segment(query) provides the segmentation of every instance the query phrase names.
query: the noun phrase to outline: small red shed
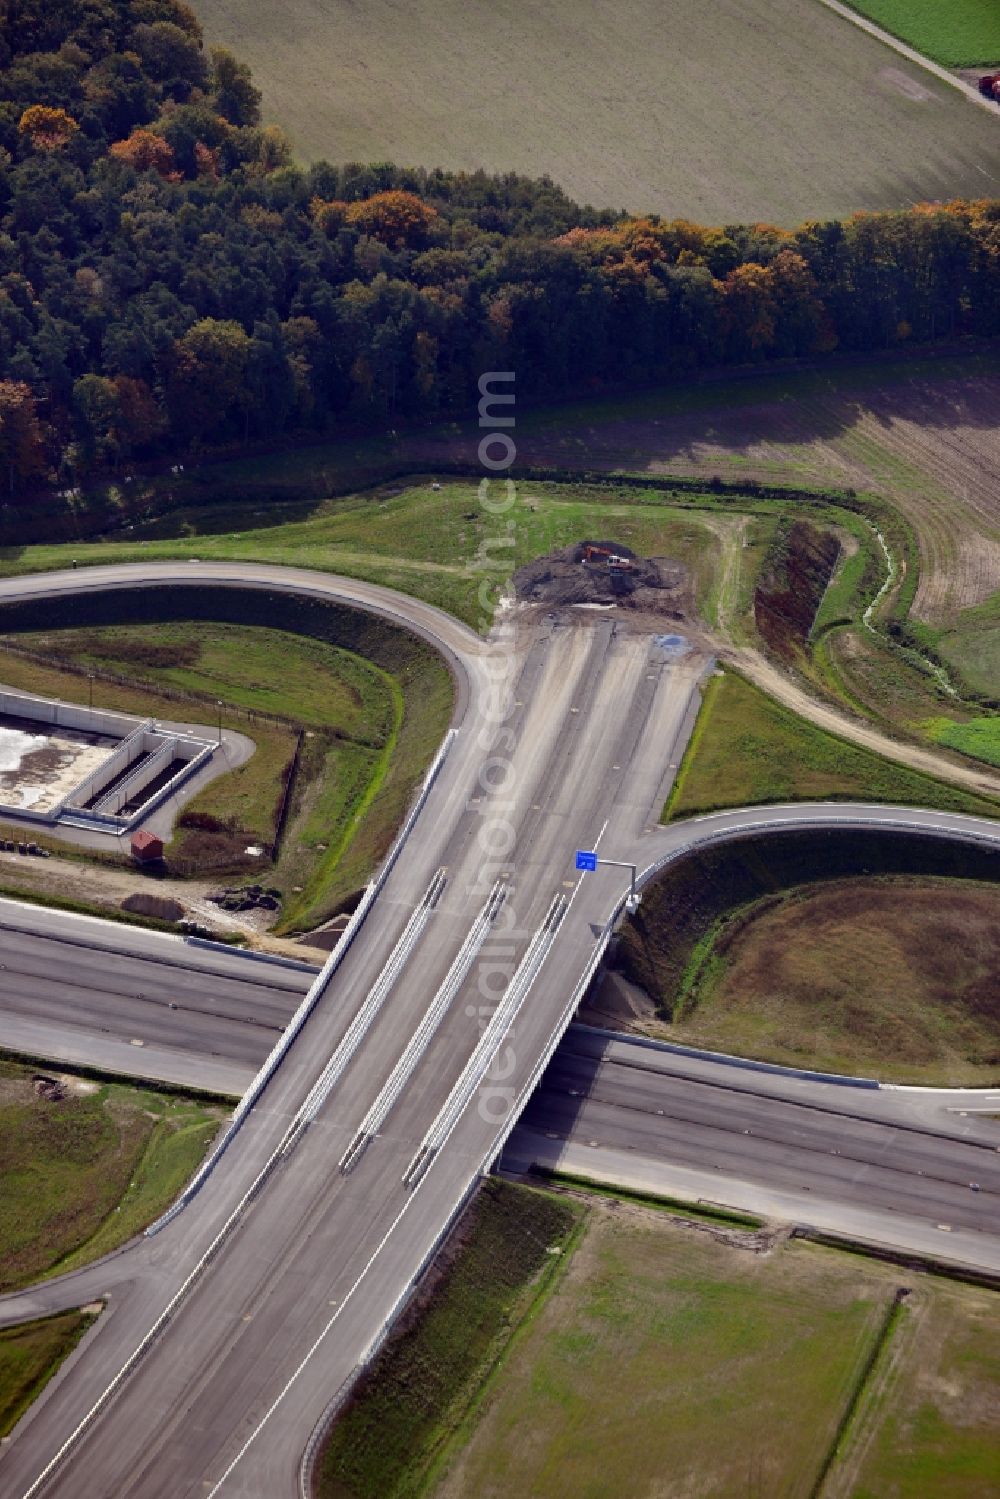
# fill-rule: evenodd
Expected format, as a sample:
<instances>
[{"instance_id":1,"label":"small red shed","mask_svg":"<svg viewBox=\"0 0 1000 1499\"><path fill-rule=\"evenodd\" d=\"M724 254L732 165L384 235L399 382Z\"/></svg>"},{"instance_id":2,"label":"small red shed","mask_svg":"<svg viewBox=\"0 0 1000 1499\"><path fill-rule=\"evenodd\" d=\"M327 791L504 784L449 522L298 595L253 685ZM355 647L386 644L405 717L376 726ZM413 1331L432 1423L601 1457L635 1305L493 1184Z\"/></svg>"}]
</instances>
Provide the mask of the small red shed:
<instances>
[{"instance_id":1,"label":"small red shed","mask_svg":"<svg viewBox=\"0 0 1000 1499\"><path fill-rule=\"evenodd\" d=\"M139 863L144 864L162 860L164 852L163 840L146 830L140 829L131 836L131 853L134 860Z\"/></svg>"}]
</instances>

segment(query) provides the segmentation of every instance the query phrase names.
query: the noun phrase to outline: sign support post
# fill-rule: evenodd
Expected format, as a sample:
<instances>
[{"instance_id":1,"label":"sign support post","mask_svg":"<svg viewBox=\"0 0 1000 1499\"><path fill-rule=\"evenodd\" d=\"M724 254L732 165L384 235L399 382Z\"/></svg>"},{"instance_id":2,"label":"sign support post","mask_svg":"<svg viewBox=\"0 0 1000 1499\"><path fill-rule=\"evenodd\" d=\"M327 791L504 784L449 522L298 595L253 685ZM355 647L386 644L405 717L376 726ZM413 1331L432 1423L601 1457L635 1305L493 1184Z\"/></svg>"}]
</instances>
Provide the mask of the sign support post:
<instances>
[{"instance_id":1,"label":"sign support post","mask_svg":"<svg viewBox=\"0 0 1000 1499\"><path fill-rule=\"evenodd\" d=\"M595 872L600 865L617 867L629 869L631 876L630 893L626 902L626 909L630 915L635 913L642 898L636 890L636 865L627 861L599 858L595 851L576 850L575 869L585 872Z\"/></svg>"}]
</instances>

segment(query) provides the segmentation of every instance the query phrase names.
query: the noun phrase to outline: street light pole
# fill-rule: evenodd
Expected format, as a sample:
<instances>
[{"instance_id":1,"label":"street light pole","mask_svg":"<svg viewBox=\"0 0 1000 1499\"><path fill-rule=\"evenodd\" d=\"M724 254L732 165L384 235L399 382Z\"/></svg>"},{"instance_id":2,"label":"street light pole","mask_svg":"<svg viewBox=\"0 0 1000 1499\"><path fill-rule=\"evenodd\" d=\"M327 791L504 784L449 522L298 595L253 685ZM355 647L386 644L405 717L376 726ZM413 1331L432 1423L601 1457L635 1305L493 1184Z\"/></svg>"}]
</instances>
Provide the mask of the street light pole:
<instances>
[{"instance_id":1,"label":"street light pole","mask_svg":"<svg viewBox=\"0 0 1000 1499\"><path fill-rule=\"evenodd\" d=\"M218 742L221 746L222 740L222 720L223 704L222 700L217 700L218 718Z\"/></svg>"}]
</instances>

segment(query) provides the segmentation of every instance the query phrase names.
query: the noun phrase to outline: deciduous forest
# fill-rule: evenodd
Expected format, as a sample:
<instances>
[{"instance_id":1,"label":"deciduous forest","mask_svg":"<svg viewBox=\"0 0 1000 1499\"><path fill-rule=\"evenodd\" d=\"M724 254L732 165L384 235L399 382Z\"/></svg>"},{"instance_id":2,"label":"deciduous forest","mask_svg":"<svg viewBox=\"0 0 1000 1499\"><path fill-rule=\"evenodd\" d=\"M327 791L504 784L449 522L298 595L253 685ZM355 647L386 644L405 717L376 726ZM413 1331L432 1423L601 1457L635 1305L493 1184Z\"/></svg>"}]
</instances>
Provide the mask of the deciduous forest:
<instances>
[{"instance_id":1,"label":"deciduous forest","mask_svg":"<svg viewBox=\"0 0 1000 1499\"><path fill-rule=\"evenodd\" d=\"M576 206L551 180L400 169L388 163L297 166L282 132L260 121L259 97L247 67L225 50L206 48L197 19L181 0L0 0L0 503L149 459L430 418L467 408L483 369L514 369L524 403L678 377L710 368L1000 333L1000 201L954 202L784 229L764 224L711 227Z\"/></svg>"}]
</instances>

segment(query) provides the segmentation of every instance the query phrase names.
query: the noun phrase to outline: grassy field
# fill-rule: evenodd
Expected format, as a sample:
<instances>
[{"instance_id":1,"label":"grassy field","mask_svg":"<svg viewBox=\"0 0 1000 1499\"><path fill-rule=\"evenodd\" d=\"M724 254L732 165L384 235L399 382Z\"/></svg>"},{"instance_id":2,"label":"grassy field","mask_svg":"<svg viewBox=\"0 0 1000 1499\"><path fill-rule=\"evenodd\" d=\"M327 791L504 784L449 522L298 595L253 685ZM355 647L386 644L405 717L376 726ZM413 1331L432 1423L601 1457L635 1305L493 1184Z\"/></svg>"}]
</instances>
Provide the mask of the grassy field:
<instances>
[{"instance_id":1,"label":"grassy field","mask_svg":"<svg viewBox=\"0 0 1000 1499\"><path fill-rule=\"evenodd\" d=\"M1000 703L1000 590L990 600L966 612L952 629L935 633L933 640L934 649L961 685L985 700Z\"/></svg>"},{"instance_id":2,"label":"grassy field","mask_svg":"<svg viewBox=\"0 0 1000 1499\"><path fill-rule=\"evenodd\" d=\"M700 716L663 815L666 821L727 807L819 799L882 801L997 816L1000 806L885 760L805 722L732 671L712 677L706 688Z\"/></svg>"},{"instance_id":3,"label":"grassy field","mask_svg":"<svg viewBox=\"0 0 1000 1499\"><path fill-rule=\"evenodd\" d=\"M466 1444L434 1492L438 1499L503 1499L513 1494L552 1499L575 1493L590 1499L615 1499L622 1494L675 1493L725 1499L778 1495L807 1499L892 1300L892 1272L794 1243L764 1256L679 1225L669 1215L632 1208L610 1210L593 1202L583 1240L549 1298L513 1347L488 1390Z\"/></svg>"},{"instance_id":4,"label":"grassy field","mask_svg":"<svg viewBox=\"0 0 1000 1499\"><path fill-rule=\"evenodd\" d=\"M221 698L224 703L284 718L304 727L335 730L342 739L380 745L393 727L392 697L377 670L368 662L320 642L264 627L242 628L224 623L165 621L124 626L34 633L20 637L17 643L61 657L87 669L93 667L197 695L212 703ZM97 696L105 689L100 681L94 683Z\"/></svg>"},{"instance_id":5,"label":"grassy field","mask_svg":"<svg viewBox=\"0 0 1000 1499\"><path fill-rule=\"evenodd\" d=\"M681 1009L668 1029L671 1040L795 1066L940 1086L989 1086L1000 1077L1000 916L1000 887L961 881L897 878L826 881L767 898L734 918L702 952Z\"/></svg>"},{"instance_id":6,"label":"grassy field","mask_svg":"<svg viewBox=\"0 0 1000 1499\"><path fill-rule=\"evenodd\" d=\"M929 726L935 741L969 756L996 766L1000 766L1000 717L984 717L960 723L945 719L936 720Z\"/></svg>"},{"instance_id":7,"label":"grassy field","mask_svg":"<svg viewBox=\"0 0 1000 1499\"><path fill-rule=\"evenodd\" d=\"M223 1116L219 1107L119 1084L97 1084L69 1078L67 1097L55 1103L36 1096L32 1084L33 1068L0 1059L0 1291L6 1291L96 1258L135 1235L169 1204L199 1163Z\"/></svg>"},{"instance_id":8,"label":"grassy field","mask_svg":"<svg viewBox=\"0 0 1000 1499\"><path fill-rule=\"evenodd\" d=\"M848 0L854 9L933 59L948 66L961 67L984 63L1000 62L1000 12L993 0L925 0Z\"/></svg>"},{"instance_id":9,"label":"grassy field","mask_svg":"<svg viewBox=\"0 0 1000 1499\"><path fill-rule=\"evenodd\" d=\"M286 129L303 157L548 174L580 201L688 217L709 223L770 220L780 223L984 191L983 173L996 174L995 123L918 67L913 66L813 0L758 0L751 15L739 0L719 0L709 16L682 0L635 0L610 16L599 0L565 0L541 9L503 0L474 15L458 0L430 0L411 10L380 0L360 6L327 6L319 0L295 0L281 8L247 7L234 0L196 0L208 42L228 45L251 64L264 94L264 113ZM878 141L878 167L872 167L872 141Z\"/></svg>"},{"instance_id":10,"label":"grassy field","mask_svg":"<svg viewBox=\"0 0 1000 1499\"><path fill-rule=\"evenodd\" d=\"M941 1285L904 1308L898 1336L875 1371L869 1408L863 1415L825 1494L830 1499L993 1499L997 1491L998 1453L997 1409L1000 1398L1000 1356L996 1338L997 1296L970 1287Z\"/></svg>"},{"instance_id":11,"label":"grassy field","mask_svg":"<svg viewBox=\"0 0 1000 1499\"><path fill-rule=\"evenodd\" d=\"M445 1267L432 1300L426 1294L363 1380L332 1433L320 1461L318 1499L396 1499L418 1492L468 1407L478 1385L518 1324L550 1281L579 1214L567 1200L493 1181L487 1184L448 1245Z\"/></svg>"},{"instance_id":12,"label":"grassy field","mask_svg":"<svg viewBox=\"0 0 1000 1499\"><path fill-rule=\"evenodd\" d=\"M75 1346L92 1321L91 1315L70 1312L55 1317L0 1331L0 1441L8 1434Z\"/></svg>"},{"instance_id":13,"label":"grassy field","mask_svg":"<svg viewBox=\"0 0 1000 1499\"><path fill-rule=\"evenodd\" d=\"M0 570L10 573L66 566L74 556L82 562L151 560L162 557L267 561L336 572L385 584L440 606L478 629L489 626L478 595L485 579L493 599L515 568L549 551L589 537L610 534L643 555L669 555L690 567L699 599L708 596L720 547L718 528L656 490L523 484L508 532L506 519L493 518L480 504L476 482L448 482L435 491L429 481L410 481L340 498L255 509L251 498L233 512L210 506L178 511L135 532L135 540L8 549L0 555ZM296 455L288 455L289 477L296 472Z\"/></svg>"},{"instance_id":14,"label":"grassy field","mask_svg":"<svg viewBox=\"0 0 1000 1499\"><path fill-rule=\"evenodd\" d=\"M321 1468L320 1499L504 1499L513 1494L539 1499L616 1499L623 1494L711 1495L711 1499L815 1499L821 1477L823 1499L988 1499L994 1492L1000 1364L995 1347L996 1292L958 1286L799 1240L767 1240L723 1222L689 1221L634 1200L613 1201L578 1182L571 1196L531 1193L492 1181L444 1251L450 1267L434 1297L425 1296L385 1348L332 1433ZM555 1242L563 1254L543 1268Z\"/></svg>"}]
</instances>

